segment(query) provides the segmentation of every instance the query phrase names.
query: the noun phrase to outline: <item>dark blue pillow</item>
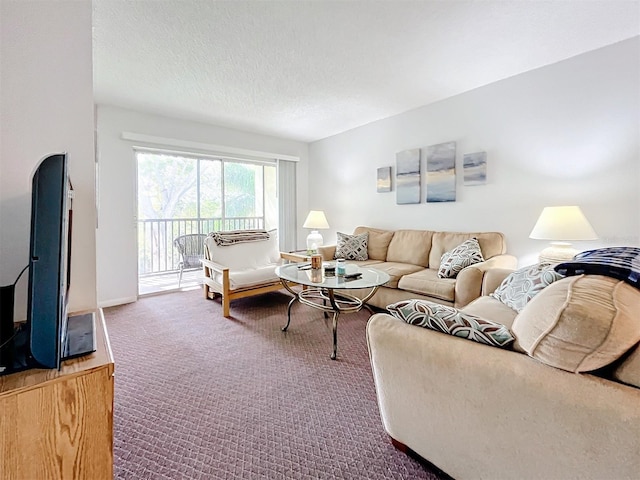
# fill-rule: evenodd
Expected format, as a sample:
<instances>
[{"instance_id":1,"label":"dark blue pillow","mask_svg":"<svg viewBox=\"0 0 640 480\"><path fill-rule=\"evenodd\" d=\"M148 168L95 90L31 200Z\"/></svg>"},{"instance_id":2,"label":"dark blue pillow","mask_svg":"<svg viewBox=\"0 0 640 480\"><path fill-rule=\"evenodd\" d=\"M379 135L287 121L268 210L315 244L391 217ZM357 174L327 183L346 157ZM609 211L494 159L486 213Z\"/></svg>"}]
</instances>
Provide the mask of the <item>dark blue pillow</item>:
<instances>
[{"instance_id":1,"label":"dark blue pillow","mask_svg":"<svg viewBox=\"0 0 640 480\"><path fill-rule=\"evenodd\" d=\"M640 289L640 248L636 247L609 247L582 252L576 255L572 261L561 263L555 266L554 270L559 273L566 276L571 276L584 274L603 275L622 280Z\"/></svg>"}]
</instances>

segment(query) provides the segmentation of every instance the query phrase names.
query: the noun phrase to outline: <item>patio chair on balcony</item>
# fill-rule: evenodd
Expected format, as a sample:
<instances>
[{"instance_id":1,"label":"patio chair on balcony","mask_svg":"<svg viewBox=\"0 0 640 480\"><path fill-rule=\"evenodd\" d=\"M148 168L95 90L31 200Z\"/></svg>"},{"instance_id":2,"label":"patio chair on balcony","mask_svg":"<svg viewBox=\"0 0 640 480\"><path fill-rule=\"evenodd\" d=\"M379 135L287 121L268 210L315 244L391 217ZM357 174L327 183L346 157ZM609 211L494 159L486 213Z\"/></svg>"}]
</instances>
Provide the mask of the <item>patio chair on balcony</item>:
<instances>
[{"instance_id":1,"label":"patio chair on balcony","mask_svg":"<svg viewBox=\"0 0 640 480\"><path fill-rule=\"evenodd\" d=\"M180 255L181 259L178 265L179 269L179 287L180 287L184 269L190 269L201 268L201 264L200 260L204 257L204 241L207 235L205 234L187 234L176 237L173 242Z\"/></svg>"}]
</instances>

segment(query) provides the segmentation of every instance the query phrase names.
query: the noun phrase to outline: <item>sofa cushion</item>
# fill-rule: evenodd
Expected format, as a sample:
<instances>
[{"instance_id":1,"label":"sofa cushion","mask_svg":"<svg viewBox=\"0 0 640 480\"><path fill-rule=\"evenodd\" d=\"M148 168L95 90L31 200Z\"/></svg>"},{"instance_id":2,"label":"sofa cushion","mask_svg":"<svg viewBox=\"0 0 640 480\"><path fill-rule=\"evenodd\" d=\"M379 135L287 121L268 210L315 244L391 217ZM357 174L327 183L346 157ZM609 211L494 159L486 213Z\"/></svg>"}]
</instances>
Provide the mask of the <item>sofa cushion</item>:
<instances>
[{"instance_id":1,"label":"sofa cushion","mask_svg":"<svg viewBox=\"0 0 640 480\"><path fill-rule=\"evenodd\" d=\"M391 288L398 288L399 281L404 278L404 276L420 271L424 270L422 266L395 262L380 262L372 265L373 268L386 272L390 276L390 280L383 286Z\"/></svg>"},{"instance_id":2,"label":"sofa cushion","mask_svg":"<svg viewBox=\"0 0 640 480\"><path fill-rule=\"evenodd\" d=\"M406 263L408 264L419 265L425 268L429 266L429 255L432 243L431 240L433 232L424 230L397 230L394 234L391 240L388 248L386 261L391 262Z\"/></svg>"},{"instance_id":3,"label":"sofa cushion","mask_svg":"<svg viewBox=\"0 0 640 480\"><path fill-rule=\"evenodd\" d=\"M382 261L386 261L387 255L388 247L394 235L393 231L378 229L360 226L354 230L354 235L365 233L368 233L367 251L369 259Z\"/></svg>"},{"instance_id":4,"label":"sofa cushion","mask_svg":"<svg viewBox=\"0 0 640 480\"><path fill-rule=\"evenodd\" d=\"M527 266L519 269L512 273L504 279L500 286L490 295L502 302L517 312L521 311L529 301L547 286L563 277L553 269L553 265L545 263Z\"/></svg>"},{"instance_id":5,"label":"sofa cushion","mask_svg":"<svg viewBox=\"0 0 640 480\"><path fill-rule=\"evenodd\" d=\"M259 286L258 285L275 283L279 281L279 278L274 271L279 264L275 263L270 265L265 265L254 269L238 270L229 272L229 283L231 291L243 288ZM221 285L223 281L221 273L214 272L211 278L217 283Z\"/></svg>"},{"instance_id":6,"label":"sofa cushion","mask_svg":"<svg viewBox=\"0 0 640 480\"><path fill-rule=\"evenodd\" d=\"M505 326L487 320L461 311L456 308L428 301L412 299L395 303L387 306L387 310L394 316L410 324L425 327L455 336L471 340L488 345L501 347L507 346L514 341L514 337Z\"/></svg>"},{"instance_id":7,"label":"sofa cushion","mask_svg":"<svg viewBox=\"0 0 640 480\"><path fill-rule=\"evenodd\" d=\"M466 267L484 261L477 238L474 237L465 241L450 251L443 254L438 272L439 278L455 278L460 271Z\"/></svg>"},{"instance_id":8,"label":"sofa cushion","mask_svg":"<svg viewBox=\"0 0 640 480\"><path fill-rule=\"evenodd\" d=\"M337 246L335 254L335 259L342 258L348 260L358 260L362 261L368 259L367 251L368 233L358 234L360 235L351 235L339 232L337 232Z\"/></svg>"},{"instance_id":9,"label":"sofa cushion","mask_svg":"<svg viewBox=\"0 0 640 480\"><path fill-rule=\"evenodd\" d=\"M556 271L566 276L585 274L603 275L618 279L623 280L632 285L640 288L640 248L636 247L608 247L582 252L576 255L572 261L559 264L554 267Z\"/></svg>"},{"instance_id":10,"label":"sofa cushion","mask_svg":"<svg viewBox=\"0 0 640 480\"><path fill-rule=\"evenodd\" d=\"M609 277L594 275L584 275L561 279L546 287L531 300L514 321L513 330L521 347L531 356L551 366L574 372L590 371L606 366L620 357L640 340L640 325L636 317L640 307L640 292L626 283Z\"/></svg>"},{"instance_id":11,"label":"sofa cushion","mask_svg":"<svg viewBox=\"0 0 640 480\"><path fill-rule=\"evenodd\" d=\"M419 294L428 296L447 301L453 302L455 297L455 279L443 279L438 277L438 270L427 268L406 275L401 278L397 285L400 289ZM378 269L378 266L373 267Z\"/></svg>"},{"instance_id":12,"label":"sofa cushion","mask_svg":"<svg viewBox=\"0 0 640 480\"><path fill-rule=\"evenodd\" d=\"M429 254L429 268L439 269L440 264L440 260L445 252L450 251L458 245L467 240L474 237L478 239L481 251L485 260L489 259L497 255L506 253L506 242L502 233L494 232L481 232L475 233L453 232L433 232L431 250Z\"/></svg>"},{"instance_id":13,"label":"sofa cushion","mask_svg":"<svg viewBox=\"0 0 640 480\"><path fill-rule=\"evenodd\" d=\"M638 345L629 352L621 362L614 370L612 375L615 380L640 388L640 345Z\"/></svg>"},{"instance_id":14,"label":"sofa cushion","mask_svg":"<svg viewBox=\"0 0 640 480\"><path fill-rule=\"evenodd\" d=\"M508 328L511 328L517 315L515 311L501 302L489 296L481 296L462 308L460 310L466 313L488 319L495 322L503 325Z\"/></svg>"}]
</instances>

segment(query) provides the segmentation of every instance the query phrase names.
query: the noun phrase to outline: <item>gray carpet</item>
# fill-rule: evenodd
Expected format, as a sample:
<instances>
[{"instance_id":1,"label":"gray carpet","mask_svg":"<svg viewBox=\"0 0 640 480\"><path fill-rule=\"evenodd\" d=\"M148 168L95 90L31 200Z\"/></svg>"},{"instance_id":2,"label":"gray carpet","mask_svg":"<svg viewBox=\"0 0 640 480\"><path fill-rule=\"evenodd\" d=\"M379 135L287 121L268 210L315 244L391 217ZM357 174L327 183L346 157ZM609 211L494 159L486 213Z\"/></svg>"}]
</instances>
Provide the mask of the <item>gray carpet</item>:
<instances>
[{"instance_id":1,"label":"gray carpet","mask_svg":"<svg viewBox=\"0 0 640 480\"><path fill-rule=\"evenodd\" d=\"M279 329L286 321L286 306L291 296L278 292L232 302L232 319L222 318L220 301L205 300L200 290L144 298L137 303L105 309L106 322L116 363L114 427L115 478L126 479L441 479L437 473L395 449L383 429L377 406L365 339L366 311L341 317L338 332L338 360L330 361L331 343L330 322L324 320L322 313L302 305L295 305L291 326L286 334Z\"/></svg>"}]
</instances>

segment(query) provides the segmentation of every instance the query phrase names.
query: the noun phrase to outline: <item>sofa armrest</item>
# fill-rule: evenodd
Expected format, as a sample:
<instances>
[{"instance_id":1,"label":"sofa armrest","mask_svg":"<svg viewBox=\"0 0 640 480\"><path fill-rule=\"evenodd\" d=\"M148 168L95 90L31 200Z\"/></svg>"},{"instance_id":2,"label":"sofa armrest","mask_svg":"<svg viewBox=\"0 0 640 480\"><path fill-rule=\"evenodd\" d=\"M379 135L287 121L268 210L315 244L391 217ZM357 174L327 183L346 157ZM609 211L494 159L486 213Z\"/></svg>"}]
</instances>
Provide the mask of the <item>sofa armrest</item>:
<instances>
[{"instance_id":1,"label":"sofa armrest","mask_svg":"<svg viewBox=\"0 0 640 480\"><path fill-rule=\"evenodd\" d=\"M640 408L640 390L592 375L566 372L543 364L521 353L489 346L408 324L387 314L374 314L367 324L367 340L379 408L384 428L391 437L407 446L455 478L636 478L640 467Z\"/></svg>"},{"instance_id":2,"label":"sofa armrest","mask_svg":"<svg viewBox=\"0 0 640 480\"><path fill-rule=\"evenodd\" d=\"M483 294L484 277L488 271L498 268L514 268L517 264L517 258L511 255L504 254L497 255L483 262L477 263L465 268L459 272L456 278L454 304L457 309L463 307Z\"/></svg>"},{"instance_id":3,"label":"sofa armrest","mask_svg":"<svg viewBox=\"0 0 640 480\"><path fill-rule=\"evenodd\" d=\"M211 277L211 271L222 274L229 271L229 267L220 264L212 261L208 259L200 259L201 264L202 263L204 271L206 277Z\"/></svg>"},{"instance_id":4,"label":"sofa armrest","mask_svg":"<svg viewBox=\"0 0 640 480\"><path fill-rule=\"evenodd\" d=\"M318 252L322 257L323 261L330 261L334 259L335 253L337 246L338 245L325 245L327 246L322 246L318 247Z\"/></svg>"},{"instance_id":5,"label":"sofa armrest","mask_svg":"<svg viewBox=\"0 0 640 480\"><path fill-rule=\"evenodd\" d=\"M483 279L481 295L485 296L494 292L500 285L505 278L514 271L514 269L506 268L491 268L485 272Z\"/></svg>"}]
</instances>

